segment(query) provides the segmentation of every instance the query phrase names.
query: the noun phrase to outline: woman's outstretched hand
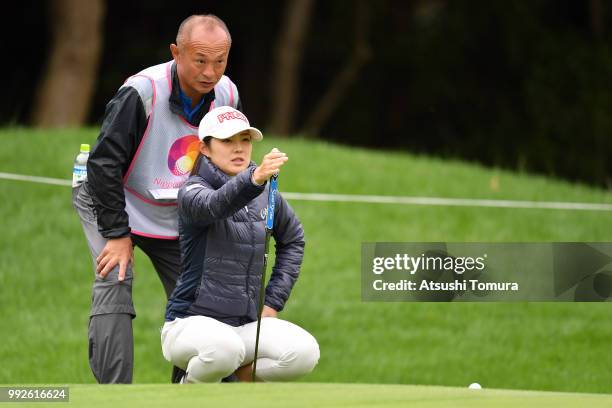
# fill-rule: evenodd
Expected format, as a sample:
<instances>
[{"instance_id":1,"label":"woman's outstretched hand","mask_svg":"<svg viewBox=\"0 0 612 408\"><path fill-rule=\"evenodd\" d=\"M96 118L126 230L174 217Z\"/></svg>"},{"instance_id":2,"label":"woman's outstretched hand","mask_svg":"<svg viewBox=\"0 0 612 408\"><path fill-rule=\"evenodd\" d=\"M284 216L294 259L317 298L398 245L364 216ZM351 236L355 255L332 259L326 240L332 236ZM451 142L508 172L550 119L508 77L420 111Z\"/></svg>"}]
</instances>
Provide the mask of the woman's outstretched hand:
<instances>
[{"instance_id":1,"label":"woman's outstretched hand","mask_svg":"<svg viewBox=\"0 0 612 408\"><path fill-rule=\"evenodd\" d=\"M253 181L261 186L263 184L272 177L275 173L276 175L280 171L280 167L284 165L288 160L288 156L284 153L275 148L273 148L268 154L264 155L260 165L256 168L253 174Z\"/></svg>"}]
</instances>

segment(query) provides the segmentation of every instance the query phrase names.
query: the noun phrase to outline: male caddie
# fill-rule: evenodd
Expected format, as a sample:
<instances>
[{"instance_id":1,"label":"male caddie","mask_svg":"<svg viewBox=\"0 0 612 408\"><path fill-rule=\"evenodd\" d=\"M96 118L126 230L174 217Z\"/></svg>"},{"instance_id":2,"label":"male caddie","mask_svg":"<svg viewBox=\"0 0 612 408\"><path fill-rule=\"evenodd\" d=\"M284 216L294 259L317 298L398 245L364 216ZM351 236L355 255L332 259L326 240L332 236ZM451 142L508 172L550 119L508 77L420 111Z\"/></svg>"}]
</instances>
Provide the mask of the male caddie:
<instances>
[{"instance_id":1,"label":"male caddie","mask_svg":"<svg viewBox=\"0 0 612 408\"><path fill-rule=\"evenodd\" d=\"M175 44L171 44L172 61L150 67L127 79L107 106L98 140L90 155L87 168L88 182L79 186L75 194L74 205L79 215L94 262L95 274L89 329L89 361L93 373L99 383L132 383L134 349L131 320L136 316L132 301L133 261L133 245L140 247L151 260L163 284L167 297L173 292L180 270L180 253L178 241L176 191L188 176L198 153L198 126L203 116L213 107L230 106L242 110L236 85L224 74L232 39L224 22L214 15L195 15L184 20L179 28Z\"/></svg>"}]
</instances>

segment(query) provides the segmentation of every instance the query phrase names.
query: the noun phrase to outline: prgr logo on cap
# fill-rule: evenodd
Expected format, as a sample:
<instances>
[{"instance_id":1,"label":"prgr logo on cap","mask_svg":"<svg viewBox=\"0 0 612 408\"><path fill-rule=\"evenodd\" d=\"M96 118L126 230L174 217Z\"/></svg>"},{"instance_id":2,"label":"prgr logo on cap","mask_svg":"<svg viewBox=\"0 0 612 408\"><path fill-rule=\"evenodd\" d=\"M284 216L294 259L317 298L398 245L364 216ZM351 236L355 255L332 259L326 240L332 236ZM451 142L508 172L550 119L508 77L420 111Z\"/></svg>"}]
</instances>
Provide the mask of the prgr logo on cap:
<instances>
[{"instance_id":1,"label":"prgr logo on cap","mask_svg":"<svg viewBox=\"0 0 612 408\"><path fill-rule=\"evenodd\" d=\"M217 115L217 120L218 118L219 123L223 123L225 120L229 120L238 119L243 121L248 124L250 124L245 116L245 115L240 112L236 110L234 110Z\"/></svg>"},{"instance_id":2,"label":"prgr logo on cap","mask_svg":"<svg viewBox=\"0 0 612 408\"><path fill-rule=\"evenodd\" d=\"M247 118L244 114L229 106L223 106L210 110L202 119L197 133L202 141L207 137L211 137L219 139L227 139L242 132L247 131L250 133L252 140L260 140L264 137L259 130L251 127Z\"/></svg>"}]
</instances>

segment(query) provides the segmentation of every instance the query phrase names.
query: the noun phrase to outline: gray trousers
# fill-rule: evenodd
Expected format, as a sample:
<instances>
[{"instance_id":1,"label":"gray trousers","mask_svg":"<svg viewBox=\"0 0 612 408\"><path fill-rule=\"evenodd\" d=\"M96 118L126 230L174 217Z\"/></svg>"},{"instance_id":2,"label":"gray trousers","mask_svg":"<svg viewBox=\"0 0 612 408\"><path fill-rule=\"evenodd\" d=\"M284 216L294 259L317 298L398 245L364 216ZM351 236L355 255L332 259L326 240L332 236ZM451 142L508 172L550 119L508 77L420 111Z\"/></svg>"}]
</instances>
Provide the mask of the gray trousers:
<instances>
[{"instance_id":1,"label":"gray trousers","mask_svg":"<svg viewBox=\"0 0 612 408\"><path fill-rule=\"evenodd\" d=\"M115 267L103 280L96 273L96 264L95 260L104 247L107 241L99 232L91 198L86 183L73 189L73 205L79 216L91 254L95 279L93 283L91 308L88 333L89 341L89 361L92 372L99 383L132 383L134 348L132 326L132 320L136 315L132 299L133 270L130 263L123 282L118 281L119 266ZM167 299L173 291L180 272L180 248L177 240L163 240L131 235L133 244L142 249L151 260L163 285Z\"/></svg>"}]
</instances>

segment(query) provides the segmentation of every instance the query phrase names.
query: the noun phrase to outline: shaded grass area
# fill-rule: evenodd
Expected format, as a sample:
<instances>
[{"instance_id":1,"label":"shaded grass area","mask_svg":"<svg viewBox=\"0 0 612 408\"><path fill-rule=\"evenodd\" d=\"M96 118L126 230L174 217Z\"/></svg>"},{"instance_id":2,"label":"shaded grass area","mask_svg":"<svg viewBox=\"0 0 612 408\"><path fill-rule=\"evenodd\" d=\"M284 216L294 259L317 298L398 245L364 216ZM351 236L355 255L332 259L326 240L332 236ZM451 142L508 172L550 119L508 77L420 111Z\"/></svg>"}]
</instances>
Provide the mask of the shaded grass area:
<instances>
[{"instance_id":1,"label":"shaded grass area","mask_svg":"<svg viewBox=\"0 0 612 408\"><path fill-rule=\"evenodd\" d=\"M306 230L307 246L302 274L281 317L295 322L312 332L321 345L321 363L304 382L367 382L463 386L476 381L486 387L612 393L609 369L612 359L608 349L612 328L608 323L611 304L563 303L363 303L360 298L360 251L362 242L384 241L513 242L550 241L612 241L612 218L607 212L415 206L291 201ZM87 361L87 326L92 277L91 260L77 217L72 209L70 188L0 180L2 233L0 249L0 315L4 334L0 352L0 383L93 383ZM425 196L612 203L612 194L584 186L465 164L389 152L372 152L301 140L267 138L255 147L255 160L274 145L289 154L290 161L280 176L280 191ZM24 129L0 130L0 171L68 179L80 143L95 141L96 130L41 131ZM137 250L134 298L138 316L133 322L136 346L134 382L140 383L168 382L171 368L161 355L159 336L165 305L164 291L148 259Z\"/></svg>"}]
</instances>

